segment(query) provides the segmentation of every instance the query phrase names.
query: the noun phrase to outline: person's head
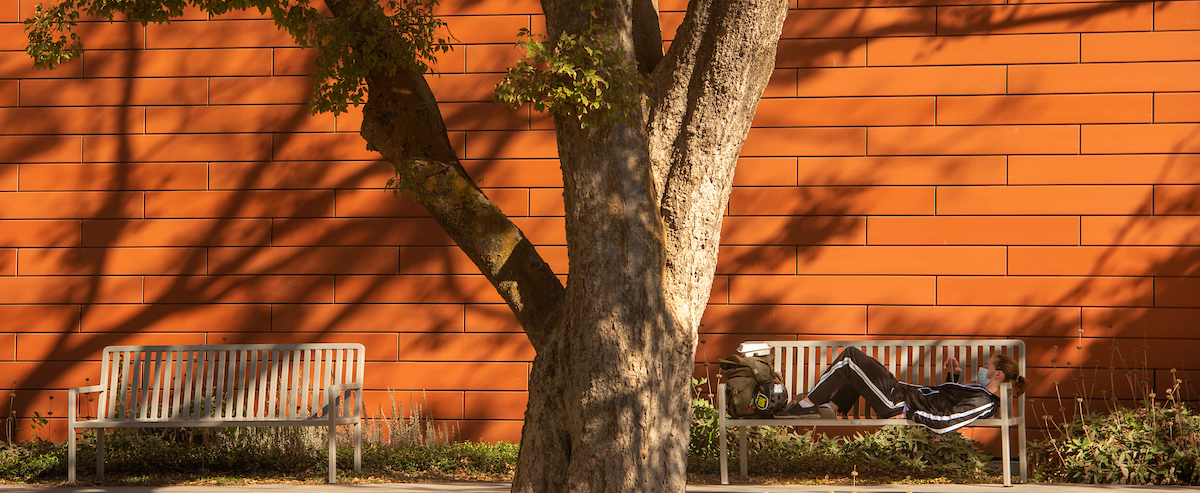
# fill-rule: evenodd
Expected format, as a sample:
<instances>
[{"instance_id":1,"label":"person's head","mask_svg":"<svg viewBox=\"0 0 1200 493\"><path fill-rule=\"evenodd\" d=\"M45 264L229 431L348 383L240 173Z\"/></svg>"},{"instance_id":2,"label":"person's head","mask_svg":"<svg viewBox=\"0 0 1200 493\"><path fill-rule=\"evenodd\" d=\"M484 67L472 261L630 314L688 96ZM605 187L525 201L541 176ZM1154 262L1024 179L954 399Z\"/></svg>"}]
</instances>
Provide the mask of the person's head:
<instances>
[{"instance_id":1,"label":"person's head","mask_svg":"<svg viewBox=\"0 0 1200 493\"><path fill-rule=\"evenodd\" d=\"M983 365L988 371L986 376L990 379L998 379L1002 382L1012 382L1014 397L1022 395L1026 390L1026 380L1023 376L1019 375L1019 368L1015 359L1007 355L1001 354L992 357Z\"/></svg>"}]
</instances>

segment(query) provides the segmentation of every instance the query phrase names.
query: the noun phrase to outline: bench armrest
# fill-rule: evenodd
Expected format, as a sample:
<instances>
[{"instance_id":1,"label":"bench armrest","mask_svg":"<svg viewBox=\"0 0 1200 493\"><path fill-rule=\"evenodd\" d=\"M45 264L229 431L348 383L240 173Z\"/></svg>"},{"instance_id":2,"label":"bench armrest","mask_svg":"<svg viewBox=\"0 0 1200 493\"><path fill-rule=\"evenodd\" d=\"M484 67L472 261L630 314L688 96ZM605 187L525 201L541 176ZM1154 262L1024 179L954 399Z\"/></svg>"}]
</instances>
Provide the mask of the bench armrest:
<instances>
[{"instance_id":1,"label":"bench armrest","mask_svg":"<svg viewBox=\"0 0 1200 493\"><path fill-rule=\"evenodd\" d=\"M347 383L343 384L338 384L330 385L327 389L331 392L337 392L349 390L362 390L363 388L362 383Z\"/></svg>"},{"instance_id":2,"label":"bench armrest","mask_svg":"<svg viewBox=\"0 0 1200 493\"><path fill-rule=\"evenodd\" d=\"M68 389L70 393L74 393L76 394L98 392L105 390L105 386L102 384L89 386L72 388Z\"/></svg>"}]
</instances>

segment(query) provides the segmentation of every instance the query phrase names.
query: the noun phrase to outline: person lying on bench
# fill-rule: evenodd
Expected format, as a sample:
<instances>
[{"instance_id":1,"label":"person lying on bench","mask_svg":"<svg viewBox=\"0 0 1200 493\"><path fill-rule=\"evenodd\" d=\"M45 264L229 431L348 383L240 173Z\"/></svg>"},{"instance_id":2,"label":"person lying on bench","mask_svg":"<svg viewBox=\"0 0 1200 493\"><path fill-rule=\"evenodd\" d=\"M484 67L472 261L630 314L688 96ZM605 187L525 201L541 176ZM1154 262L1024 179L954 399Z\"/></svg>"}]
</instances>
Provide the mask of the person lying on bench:
<instances>
[{"instance_id":1,"label":"person lying on bench","mask_svg":"<svg viewBox=\"0 0 1200 493\"><path fill-rule=\"evenodd\" d=\"M904 414L907 419L923 425L938 433L947 433L968 425L977 419L998 413L1000 408L999 390L1002 382L1012 382L1014 397L1022 395L1026 388L1026 379L1018 374L1018 362L1006 355L992 356L979 371L977 384L964 384L948 382L932 387L920 386L899 382L885 366L856 347L846 347L806 396L776 416L819 417L819 406L826 404L835 411L844 410L843 415L861 396L879 418L891 418ZM948 374L961 372L957 361L952 358L947 363Z\"/></svg>"}]
</instances>

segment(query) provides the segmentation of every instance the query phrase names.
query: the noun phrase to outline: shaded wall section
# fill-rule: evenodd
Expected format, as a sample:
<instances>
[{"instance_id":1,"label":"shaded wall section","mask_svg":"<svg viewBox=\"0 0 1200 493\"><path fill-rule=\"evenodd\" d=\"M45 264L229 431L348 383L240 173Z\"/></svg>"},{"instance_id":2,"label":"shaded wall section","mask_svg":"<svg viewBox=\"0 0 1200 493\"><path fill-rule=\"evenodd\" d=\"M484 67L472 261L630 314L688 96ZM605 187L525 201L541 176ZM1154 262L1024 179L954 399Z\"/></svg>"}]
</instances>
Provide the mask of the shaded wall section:
<instances>
[{"instance_id":1,"label":"shaded wall section","mask_svg":"<svg viewBox=\"0 0 1200 493\"><path fill-rule=\"evenodd\" d=\"M1200 366L1200 276L1200 2L1003 2L999 0L796 0L785 25L775 72L742 152L723 230L720 261L697 355L697 374L714 376L713 363L744 339L1017 337L1030 344L1031 425L1044 426L1038 415L1071 415L1075 393L1100 410L1114 394L1122 403L1170 385L1172 367L1184 378ZM210 18L194 10L167 26L83 22L86 54L54 71L33 71L19 20L31 16L36 0L0 0L0 374L0 388L14 388L10 409L22 417L53 412L53 432L62 438L65 390L97 379L99 351L110 344L354 341L368 345L367 411L417 401L438 420L457 424L467 440L518 440L532 349L508 309L471 263L414 202L381 189L392 171L357 135L362 113L308 116L312 58L255 11ZM526 107L514 110L490 102L491 89L520 54L513 45L518 29L544 26L537 1L445 0L439 9L457 42L428 75L463 163L492 199L523 229L557 273L567 274L561 190L552 121ZM663 31L669 45L687 2L662 0ZM1182 395L1197 398L1189 379Z\"/></svg>"}]
</instances>

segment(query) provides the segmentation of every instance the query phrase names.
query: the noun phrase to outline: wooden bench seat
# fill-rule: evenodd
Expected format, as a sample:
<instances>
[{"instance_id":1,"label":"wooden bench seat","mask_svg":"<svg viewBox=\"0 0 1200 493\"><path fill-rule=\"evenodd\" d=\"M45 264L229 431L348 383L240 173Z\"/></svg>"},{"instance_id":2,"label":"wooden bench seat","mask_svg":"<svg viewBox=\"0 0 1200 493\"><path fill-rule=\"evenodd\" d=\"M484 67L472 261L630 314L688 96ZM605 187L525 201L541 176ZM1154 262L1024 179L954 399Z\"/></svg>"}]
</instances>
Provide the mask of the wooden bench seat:
<instances>
[{"instance_id":1,"label":"wooden bench seat","mask_svg":"<svg viewBox=\"0 0 1200 493\"><path fill-rule=\"evenodd\" d=\"M99 385L68 389L68 482L76 481L76 429L97 429L96 467L98 477L104 474L104 438L106 428L148 428L324 426L328 428L329 482L336 483L336 427L343 424L353 426L355 472L361 472L361 423L363 400L364 347L360 344L311 343L302 344L187 345L167 346L110 346L103 350ZM79 420L77 403L80 395L97 393L95 419Z\"/></svg>"},{"instance_id":2,"label":"wooden bench seat","mask_svg":"<svg viewBox=\"0 0 1200 493\"><path fill-rule=\"evenodd\" d=\"M781 373L790 395L804 395L812 388L844 347L854 346L883 363L900 381L917 385L932 386L942 383L944 363L951 357L958 358L966 383L972 383L977 369L994 354L1006 354L1016 359L1021 375L1026 375L1026 349L1023 341L1007 339L985 340L929 340L753 341L769 345L774 356L774 369ZM920 425L903 418L881 419L870 417L870 408L860 401L850 419L800 418L731 418L726 415L726 384L720 383L717 390L721 482L728 485L727 426L825 426L842 427L851 426ZM1026 449L1025 396L1017 397L1014 407L1011 383L1003 383L1000 390L1001 404L1000 417L977 419L970 426L997 426L1001 428L1002 446L1002 464L1005 486L1011 486L1009 427L1017 427L1020 476L1022 484L1028 480ZM738 433L741 474L744 479L748 475L747 433Z\"/></svg>"}]
</instances>

